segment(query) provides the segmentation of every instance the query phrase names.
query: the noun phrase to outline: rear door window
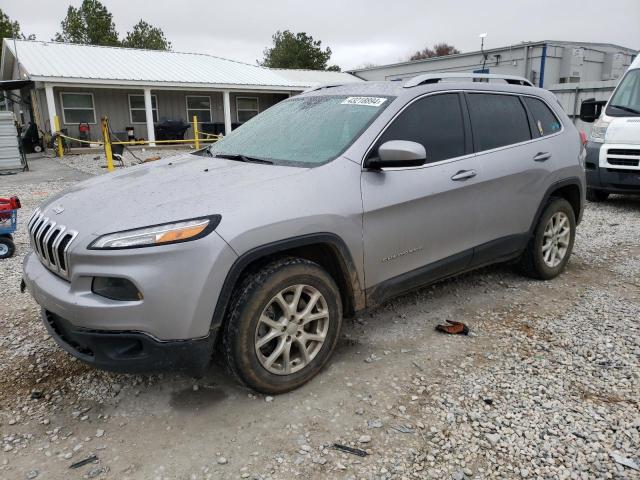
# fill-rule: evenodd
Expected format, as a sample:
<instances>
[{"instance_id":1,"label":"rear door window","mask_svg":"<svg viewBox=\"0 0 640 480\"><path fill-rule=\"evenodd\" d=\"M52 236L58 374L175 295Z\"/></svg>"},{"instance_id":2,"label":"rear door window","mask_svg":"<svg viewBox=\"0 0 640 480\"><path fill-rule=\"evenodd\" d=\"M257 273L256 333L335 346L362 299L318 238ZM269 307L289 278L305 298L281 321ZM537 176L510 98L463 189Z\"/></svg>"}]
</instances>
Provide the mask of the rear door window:
<instances>
[{"instance_id":1,"label":"rear door window","mask_svg":"<svg viewBox=\"0 0 640 480\"><path fill-rule=\"evenodd\" d=\"M546 104L539 99L525 96L523 99L533 118L534 124L534 135L541 137L555 133L561 130L561 123Z\"/></svg>"},{"instance_id":2,"label":"rear door window","mask_svg":"<svg viewBox=\"0 0 640 480\"><path fill-rule=\"evenodd\" d=\"M372 155L377 155L377 148L383 143L393 140L404 140L416 142L423 145L427 153L427 163L435 162L464 155L465 151L465 128L459 95L455 93L446 93L427 96L416 101L407 107L393 122L382 135Z\"/></svg>"},{"instance_id":3,"label":"rear door window","mask_svg":"<svg viewBox=\"0 0 640 480\"><path fill-rule=\"evenodd\" d=\"M514 95L499 94L469 93L467 99L472 126L476 151L483 151L518 143L532 139L526 111L518 96Z\"/></svg>"}]
</instances>

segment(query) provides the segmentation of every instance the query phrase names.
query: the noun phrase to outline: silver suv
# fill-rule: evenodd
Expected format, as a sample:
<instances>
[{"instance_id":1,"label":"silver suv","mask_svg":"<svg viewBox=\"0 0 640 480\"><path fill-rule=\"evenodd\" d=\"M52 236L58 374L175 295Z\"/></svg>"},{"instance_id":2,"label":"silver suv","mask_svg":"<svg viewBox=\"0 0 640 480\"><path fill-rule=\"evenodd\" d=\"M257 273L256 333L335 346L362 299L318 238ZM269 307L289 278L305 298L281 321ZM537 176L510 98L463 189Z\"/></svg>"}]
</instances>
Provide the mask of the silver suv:
<instances>
[{"instance_id":1,"label":"silver suv","mask_svg":"<svg viewBox=\"0 0 640 480\"><path fill-rule=\"evenodd\" d=\"M531 86L525 79L509 78L489 82L442 76L420 76L405 83L385 82L322 87L289 99L270 108L207 149L93 178L46 202L35 211L28 225L33 250L24 261L24 283L43 310L44 325L60 346L78 358L97 367L123 372L176 369L202 374L216 351L222 352L231 373L241 382L261 392L280 393L300 386L316 375L328 360L339 336L342 319L400 294L450 276L497 262L515 261L526 275L548 280L563 272L571 253L585 195L584 153L578 133L551 93Z\"/></svg>"}]
</instances>

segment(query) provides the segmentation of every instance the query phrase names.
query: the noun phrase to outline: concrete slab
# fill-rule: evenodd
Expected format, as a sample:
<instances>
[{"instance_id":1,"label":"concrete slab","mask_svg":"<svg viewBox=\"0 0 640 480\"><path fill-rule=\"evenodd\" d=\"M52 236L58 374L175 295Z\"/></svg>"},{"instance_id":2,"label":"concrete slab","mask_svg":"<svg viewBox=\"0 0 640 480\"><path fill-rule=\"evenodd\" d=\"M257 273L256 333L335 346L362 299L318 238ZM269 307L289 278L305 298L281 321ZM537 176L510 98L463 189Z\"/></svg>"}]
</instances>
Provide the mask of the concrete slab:
<instances>
[{"instance_id":1,"label":"concrete slab","mask_svg":"<svg viewBox=\"0 0 640 480\"><path fill-rule=\"evenodd\" d=\"M29 171L15 173L4 175L0 175L0 190L3 183L9 182L13 185L20 185L50 181L67 182L77 182L91 177L92 175L75 169L63 164L55 158L47 157L40 154L28 155Z\"/></svg>"}]
</instances>

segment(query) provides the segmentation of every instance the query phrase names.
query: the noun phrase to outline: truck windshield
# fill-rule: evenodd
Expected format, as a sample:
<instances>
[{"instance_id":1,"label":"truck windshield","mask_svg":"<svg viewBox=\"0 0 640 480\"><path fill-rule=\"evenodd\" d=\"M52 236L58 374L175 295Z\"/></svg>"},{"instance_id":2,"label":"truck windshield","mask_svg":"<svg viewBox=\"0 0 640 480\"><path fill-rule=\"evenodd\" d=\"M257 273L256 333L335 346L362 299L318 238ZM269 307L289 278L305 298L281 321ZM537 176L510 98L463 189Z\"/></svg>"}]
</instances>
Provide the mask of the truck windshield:
<instances>
[{"instance_id":1,"label":"truck windshield","mask_svg":"<svg viewBox=\"0 0 640 480\"><path fill-rule=\"evenodd\" d=\"M344 152L388 105L393 98L386 96L330 96L302 96L289 99L279 103L253 118L209 148L209 153L213 156L241 157L260 160L265 160L278 165L290 165L311 167L331 161Z\"/></svg>"},{"instance_id":2,"label":"truck windshield","mask_svg":"<svg viewBox=\"0 0 640 480\"><path fill-rule=\"evenodd\" d=\"M624 77L614 93L607 107L606 114L612 116L640 116L640 69L635 69L629 71Z\"/></svg>"}]
</instances>

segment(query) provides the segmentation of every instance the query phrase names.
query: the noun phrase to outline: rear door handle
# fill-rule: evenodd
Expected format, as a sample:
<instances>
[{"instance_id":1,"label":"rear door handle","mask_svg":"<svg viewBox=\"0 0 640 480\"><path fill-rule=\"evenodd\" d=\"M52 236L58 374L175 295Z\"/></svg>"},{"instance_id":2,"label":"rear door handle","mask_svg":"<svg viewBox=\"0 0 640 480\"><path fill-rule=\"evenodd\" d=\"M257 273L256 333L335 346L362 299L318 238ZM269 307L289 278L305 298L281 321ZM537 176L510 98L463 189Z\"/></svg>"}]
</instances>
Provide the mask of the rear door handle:
<instances>
[{"instance_id":1,"label":"rear door handle","mask_svg":"<svg viewBox=\"0 0 640 480\"><path fill-rule=\"evenodd\" d=\"M462 181L475 177L478 173L474 170L461 170L451 177L451 180L456 181Z\"/></svg>"},{"instance_id":2,"label":"rear door handle","mask_svg":"<svg viewBox=\"0 0 640 480\"><path fill-rule=\"evenodd\" d=\"M551 153L547 152L538 152L533 158L534 161L538 162L542 162L547 160L552 157Z\"/></svg>"}]
</instances>

